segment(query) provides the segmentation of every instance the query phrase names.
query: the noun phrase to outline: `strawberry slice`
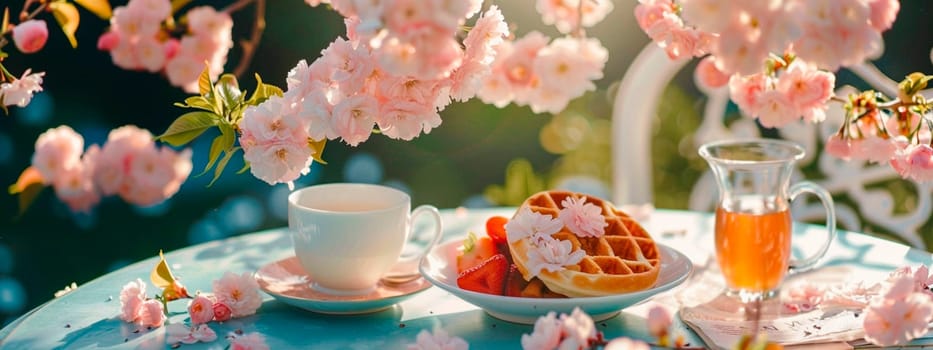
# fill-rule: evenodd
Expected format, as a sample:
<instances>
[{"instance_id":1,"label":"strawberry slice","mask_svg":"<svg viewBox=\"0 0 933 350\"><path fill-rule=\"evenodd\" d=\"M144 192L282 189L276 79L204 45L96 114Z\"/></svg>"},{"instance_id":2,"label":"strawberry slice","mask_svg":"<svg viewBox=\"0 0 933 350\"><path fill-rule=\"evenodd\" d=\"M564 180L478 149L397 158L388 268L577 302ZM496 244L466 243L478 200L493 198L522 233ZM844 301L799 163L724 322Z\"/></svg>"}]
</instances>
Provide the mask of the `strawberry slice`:
<instances>
[{"instance_id":1,"label":"strawberry slice","mask_svg":"<svg viewBox=\"0 0 933 350\"><path fill-rule=\"evenodd\" d=\"M487 235L496 243L507 243L507 237L505 228L505 224L508 222L508 218L501 216L493 216L488 219L485 224Z\"/></svg>"},{"instance_id":2,"label":"strawberry slice","mask_svg":"<svg viewBox=\"0 0 933 350\"><path fill-rule=\"evenodd\" d=\"M505 284L504 295L508 296L521 297L521 292L525 289L528 284L528 282L524 280L524 278L521 273L518 269L516 265L511 264L509 270L507 280Z\"/></svg>"},{"instance_id":3,"label":"strawberry slice","mask_svg":"<svg viewBox=\"0 0 933 350\"><path fill-rule=\"evenodd\" d=\"M485 260L499 253L498 249L490 237L477 237L474 233L470 232L467 239L464 241L462 249L457 257L457 269L458 273L479 265Z\"/></svg>"},{"instance_id":4,"label":"strawberry slice","mask_svg":"<svg viewBox=\"0 0 933 350\"><path fill-rule=\"evenodd\" d=\"M504 290L509 265L505 256L501 254L497 254L485 260L479 265L471 268L460 273L457 280L458 286L463 289L483 293L497 295L502 295Z\"/></svg>"}]
</instances>

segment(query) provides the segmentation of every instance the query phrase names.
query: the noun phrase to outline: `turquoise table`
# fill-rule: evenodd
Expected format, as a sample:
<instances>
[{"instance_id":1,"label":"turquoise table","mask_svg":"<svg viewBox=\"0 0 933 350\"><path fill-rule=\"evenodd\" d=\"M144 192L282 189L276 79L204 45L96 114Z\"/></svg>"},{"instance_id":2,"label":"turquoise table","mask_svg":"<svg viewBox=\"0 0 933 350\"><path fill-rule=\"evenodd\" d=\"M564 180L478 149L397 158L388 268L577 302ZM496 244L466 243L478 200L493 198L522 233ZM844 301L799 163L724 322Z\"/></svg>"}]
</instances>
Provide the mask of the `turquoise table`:
<instances>
[{"instance_id":1,"label":"turquoise table","mask_svg":"<svg viewBox=\"0 0 933 350\"><path fill-rule=\"evenodd\" d=\"M519 349L521 335L533 331L531 326L514 324L492 318L481 310L438 288L433 287L387 310L370 314L349 316L322 315L294 308L263 294L265 300L257 315L211 325L220 338L236 329L264 334L271 349L399 349L414 341L420 330L439 327L468 341L473 349ZM147 282L150 297L154 289L148 279L149 273L158 260L153 257L100 277L59 298L53 299L0 330L0 348L11 349L166 348L164 328L134 333L136 326L119 320L119 292L124 283L140 278ZM293 252L287 228L280 228L198 245L167 253L166 257L177 275L191 292L211 289L211 282L227 271L239 273L255 271L264 265L291 256ZM824 266L846 266L851 273L882 276L900 265L931 264L931 254L857 233L841 232L824 261ZM658 210L643 224L657 240L686 254L697 267L709 265L712 248L712 216L707 213ZM690 286L689 282L645 303L624 309L620 315L595 324L609 338L621 336L649 340L644 317L648 308L656 303L669 303L677 293ZM469 231L484 232L484 220L493 215L512 215L514 208L472 210L462 209L442 210L445 239L459 238ZM170 322L184 322L187 299L170 303ZM820 242L821 226L799 225L794 235L805 237L813 234L813 242ZM677 320L674 333L684 334L691 346L702 346L702 340ZM228 344L223 338L208 344L183 345L182 349L222 349ZM805 254L808 247L795 236L797 253Z\"/></svg>"}]
</instances>

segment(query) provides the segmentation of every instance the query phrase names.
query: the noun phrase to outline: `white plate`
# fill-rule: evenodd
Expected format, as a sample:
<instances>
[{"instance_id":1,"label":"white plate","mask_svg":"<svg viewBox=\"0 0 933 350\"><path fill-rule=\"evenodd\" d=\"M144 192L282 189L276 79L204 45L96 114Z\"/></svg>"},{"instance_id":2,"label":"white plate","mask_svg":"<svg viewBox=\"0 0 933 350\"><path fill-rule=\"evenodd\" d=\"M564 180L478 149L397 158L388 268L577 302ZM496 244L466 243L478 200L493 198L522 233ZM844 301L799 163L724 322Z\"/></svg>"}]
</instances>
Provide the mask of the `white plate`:
<instances>
[{"instance_id":1,"label":"white plate","mask_svg":"<svg viewBox=\"0 0 933 350\"><path fill-rule=\"evenodd\" d=\"M422 260L419 268L423 276L433 284L484 310L493 317L514 323L533 324L538 317L545 315L550 311L569 314L577 307L589 314L596 322L613 317L624 308L646 300L655 295L681 284L693 270L693 265L687 257L674 249L657 243L661 256L661 266L658 279L654 286L646 290L609 296L555 299L547 298L529 298L493 295L461 289L457 284L456 258L463 239L458 239L438 245Z\"/></svg>"},{"instance_id":2,"label":"white plate","mask_svg":"<svg viewBox=\"0 0 933 350\"><path fill-rule=\"evenodd\" d=\"M388 284L379 282L373 291L367 294L342 296L326 294L310 287L312 280L295 256L264 265L254 275L261 289L278 300L290 305L314 312L329 314L358 314L376 312L387 308L429 288L431 284L421 278L402 284Z\"/></svg>"}]
</instances>

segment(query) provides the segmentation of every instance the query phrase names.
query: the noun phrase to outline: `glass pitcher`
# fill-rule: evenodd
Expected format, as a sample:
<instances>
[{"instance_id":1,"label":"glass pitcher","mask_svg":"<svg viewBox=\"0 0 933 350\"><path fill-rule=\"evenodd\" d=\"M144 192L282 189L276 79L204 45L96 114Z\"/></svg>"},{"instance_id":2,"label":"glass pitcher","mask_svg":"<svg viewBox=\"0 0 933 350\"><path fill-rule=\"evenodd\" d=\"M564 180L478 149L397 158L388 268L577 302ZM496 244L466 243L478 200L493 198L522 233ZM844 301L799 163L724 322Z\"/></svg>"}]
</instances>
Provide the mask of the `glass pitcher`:
<instances>
[{"instance_id":1,"label":"glass pitcher","mask_svg":"<svg viewBox=\"0 0 933 350\"><path fill-rule=\"evenodd\" d=\"M746 301L766 299L776 295L785 276L789 273L811 270L828 249L836 234L836 224L833 200L829 192L815 183L804 181L790 185L790 180L796 161L804 157L805 151L801 146L787 141L768 139L752 139L714 142L700 146L699 153L708 163L717 181L720 194L715 216L715 252L727 286L727 294ZM815 254L802 260L796 261L791 259L792 218L789 210L790 202L800 194L806 192L814 194L821 200L826 210L826 224L828 236Z\"/></svg>"}]
</instances>

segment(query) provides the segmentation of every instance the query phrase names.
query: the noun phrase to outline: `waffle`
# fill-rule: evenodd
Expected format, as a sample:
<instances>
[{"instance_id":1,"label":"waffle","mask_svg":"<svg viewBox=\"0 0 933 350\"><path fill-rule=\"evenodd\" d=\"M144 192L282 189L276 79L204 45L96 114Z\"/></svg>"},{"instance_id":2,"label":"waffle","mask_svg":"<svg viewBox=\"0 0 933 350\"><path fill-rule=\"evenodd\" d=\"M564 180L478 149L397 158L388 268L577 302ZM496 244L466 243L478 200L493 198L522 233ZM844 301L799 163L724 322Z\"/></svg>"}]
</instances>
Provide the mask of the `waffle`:
<instances>
[{"instance_id":1,"label":"waffle","mask_svg":"<svg viewBox=\"0 0 933 350\"><path fill-rule=\"evenodd\" d=\"M604 235L600 237L580 237L563 225L560 231L551 235L554 239L571 242L574 252L581 248L586 254L578 264L566 266L558 271L542 270L537 276L550 290L571 297L601 296L640 291L653 286L657 279L660 269L660 256L658 248L652 238L635 220L625 213L617 209L611 203L588 195L585 202L598 206L607 223ZM569 196L580 199L584 195L566 191L544 191L531 196L519 207L519 212L526 207L537 213L548 215L558 219L562 201ZM532 280L533 277L527 268L529 251L534 248L535 243L529 237L513 240L510 235L509 246L515 264L526 280Z\"/></svg>"}]
</instances>

